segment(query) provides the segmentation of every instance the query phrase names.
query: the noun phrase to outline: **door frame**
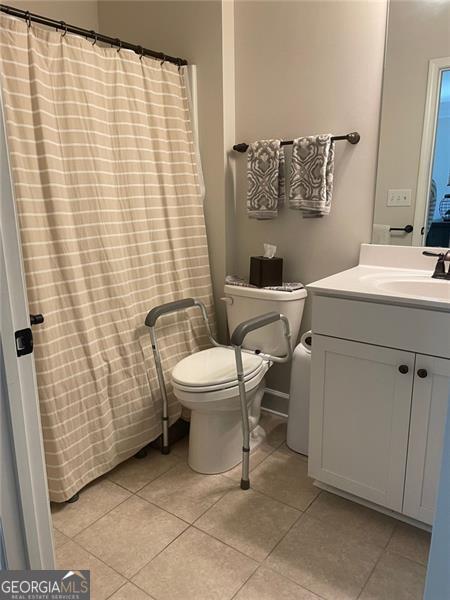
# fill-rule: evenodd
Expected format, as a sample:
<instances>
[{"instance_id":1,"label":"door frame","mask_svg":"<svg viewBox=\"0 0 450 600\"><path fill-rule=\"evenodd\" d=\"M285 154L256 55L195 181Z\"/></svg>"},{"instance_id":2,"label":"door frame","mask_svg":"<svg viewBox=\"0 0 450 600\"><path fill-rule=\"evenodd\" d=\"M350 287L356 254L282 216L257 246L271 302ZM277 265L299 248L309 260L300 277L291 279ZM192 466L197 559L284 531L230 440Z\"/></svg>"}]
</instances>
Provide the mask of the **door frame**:
<instances>
[{"instance_id":1,"label":"door frame","mask_svg":"<svg viewBox=\"0 0 450 600\"><path fill-rule=\"evenodd\" d=\"M429 193L432 171L432 166L434 158L434 153L440 92L441 79L443 71L450 69L450 56L430 60L429 64L425 108L422 136L422 140L419 163L414 216L414 228L412 238L412 246L424 246L426 216L428 208L429 198ZM424 226L424 233L421 232Z\"/></svg>"},{"instance_id":2,"label":"door frame","mask_svg":"<svg viewBox=\"0 0 450 600\"><path fill-rule=\"evenodd\" d=\"M7 145L2 93L0 81L0 242L3 248L4 264L4 279L1 283L1 320L2 342L8 394L14 457L20 497L20 509L22 518L29 569L53 569L55 565L52 525L46 471L34 358L32 353L18 357L15 336L15 331L30 328L30 321L23 266L23 262Z\"/></svg>"}]
</instances>

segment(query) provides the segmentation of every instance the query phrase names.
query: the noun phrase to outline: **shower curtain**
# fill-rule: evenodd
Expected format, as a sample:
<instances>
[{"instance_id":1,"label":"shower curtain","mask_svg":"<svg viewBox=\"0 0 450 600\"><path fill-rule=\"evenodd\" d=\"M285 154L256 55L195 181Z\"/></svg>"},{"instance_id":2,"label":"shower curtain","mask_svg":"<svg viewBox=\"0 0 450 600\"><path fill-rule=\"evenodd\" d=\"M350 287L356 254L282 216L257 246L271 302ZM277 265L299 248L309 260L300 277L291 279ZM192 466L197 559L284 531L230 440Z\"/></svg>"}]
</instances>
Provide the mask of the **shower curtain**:
<instances>
[{"instance_id":1,"label":"shower curtain","mask_svg":"<svg viewBox=\"0 0 450 600\"><path fill-rule=\"evenodd\" d=\"M191 295L203 301L212 318L212 296L203 206L201 174L192 132L185 69L114 48L99 47L81 37L46 30L0 14L0 65L8 142L21 238L30 313L43 313L46 322L34 329L35 357L50 496L52 501L65 501L88 483L130 456L161 433L161 405L149 336L144 320L150 307ZM162 359L166 373L184 356L204 346L206 339L201 319L192 310L186 315L167 316L158 322ZM169 410L171 423L180 415L180 407L171 394Z\"/></svg>"}]
</instances>

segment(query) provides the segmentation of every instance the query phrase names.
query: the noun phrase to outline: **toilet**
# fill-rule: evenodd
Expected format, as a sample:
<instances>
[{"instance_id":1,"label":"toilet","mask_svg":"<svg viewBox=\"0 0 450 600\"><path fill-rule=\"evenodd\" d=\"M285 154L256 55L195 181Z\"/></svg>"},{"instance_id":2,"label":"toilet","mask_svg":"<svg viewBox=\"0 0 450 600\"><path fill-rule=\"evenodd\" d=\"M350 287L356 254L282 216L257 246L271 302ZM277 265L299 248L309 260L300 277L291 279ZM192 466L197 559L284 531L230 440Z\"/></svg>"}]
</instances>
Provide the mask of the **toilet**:
<instances>
[{"instance_id":1,"label":"toilet","mask_svg":"<svg viewBox=\"0 0 450 600\"><path fill-rule=\"evenodd\" d=\"M211 474L221 473L229 470L241 462L242 452L242 420L234 350L230 347L213 347L183 358L172 370L172 379L174 394L182 405L191 410L188 463L192 469L200 473ZM253 317L273 311L285 315L289 321L291 333L291 345L295 344L300 327L307 290L281 291L226 284L224 288L229 334L233 332L237 325ZM251 447L253 448L263 441L265 434L259 424L261 403L265 387L265 376L272 363L259 355L256 351L280 357L285 353L284 338L281 322L278 321L251 333L246 337L243 346L246 351L242 353L245 385L251 432Z\"/></svg>"}]
</instances>

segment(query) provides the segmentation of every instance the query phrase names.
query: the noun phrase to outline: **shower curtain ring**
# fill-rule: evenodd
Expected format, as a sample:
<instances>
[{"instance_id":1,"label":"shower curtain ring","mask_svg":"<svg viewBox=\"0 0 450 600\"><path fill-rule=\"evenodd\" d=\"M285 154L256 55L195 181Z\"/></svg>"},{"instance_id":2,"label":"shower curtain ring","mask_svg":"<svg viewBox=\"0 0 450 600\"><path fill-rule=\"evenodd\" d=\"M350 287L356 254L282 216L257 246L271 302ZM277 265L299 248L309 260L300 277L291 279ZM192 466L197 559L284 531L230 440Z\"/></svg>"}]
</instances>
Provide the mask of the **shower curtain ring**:
<instances>
[{"instance_id":1,"label":"shower curtain ring","mask_svg":"<svg viewBox=\"0 0 450 600\"><path fill-rule=\"evenodd\" d=\"M140 54L139 58L141 61L144 55L144 50L142 46L137 46L137 50L139 53Z\"/></svg>"},{"instance_id":2,"label":"shower curtain ring","mask_svg":"<svg viewBox=\"0 0 450 600\"><path fill-rule=\"evenodd\" d=\"M30 12L26 10L25 17L28 29L30 29L31 25L31 19Z\"/></svg>"},{"instance_id":3,"label":"shower curtain ring","mask_svg":"<svg viewBox=\"0 0 450 600\"><path fill-rule=\"evenodd\" d=\"M118 38L116 38L116 43L119 47L118 46L117 52L119 53L122 48L122 41Z\"/></svg>"},{"instance_id":4,"label":"shower curtain ring","mask_svg":"<svg viewBox=\"0 0 450 600\"><path fill-rule=\"evenodd\" d=\"M160 66L162 67L166 61L166 57L167 59L166 55L163 54L162 57L162 61L161 59Z\"/></svg>"},{"instance_id":5,"label":"shower curtain ring","mask_svg":"<svg viewBox=\"0 0 450 600\"><path fill-rule=\"evenodd\" d=\"M67 24L63 21L60 22L61 29L65 30L64 31L61 35L61 37L65 37L67 33Z\"/></svg>"},{"instance_id":6,"label":"shower curtain ring","mask_svg":"<svg viewBox=\"0 0 450 600\"><path fill-rule=\"evenodd\" d=\"M97 43L98 33L93 30L90 31L90 32L94 38L94 42L93 40L92 45L95 45Z\"/></svg>"}]
</instances>

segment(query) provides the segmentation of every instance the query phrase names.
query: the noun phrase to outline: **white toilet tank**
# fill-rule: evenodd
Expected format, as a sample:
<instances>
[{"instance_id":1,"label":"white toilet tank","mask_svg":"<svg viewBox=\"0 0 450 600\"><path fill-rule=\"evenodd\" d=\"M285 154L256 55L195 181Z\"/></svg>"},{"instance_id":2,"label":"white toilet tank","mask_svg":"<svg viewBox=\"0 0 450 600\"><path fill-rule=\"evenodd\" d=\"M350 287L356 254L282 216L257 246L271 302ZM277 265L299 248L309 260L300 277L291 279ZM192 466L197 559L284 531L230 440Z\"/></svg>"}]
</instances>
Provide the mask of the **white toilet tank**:
<instances>
[{"instance_id":1,"label":"white toilet tank","mask_svg":"<svg viewBox=\"0 0 450 600\"><path fill-rule=\"evenodd\" d=\"M230 336L237 325L250 318L270 312L275 312L285 315L289 321L291 333L291 341L292 349L295 345L298 335L307 293L304 288L293 291L277 291L260 288L255 288L226 284L224 288L229 332ZM283 332L283 326L281 322L277 322L250 333L246 338L243 345L246 349L259 350L265 353L280 356L285 355L285 344Z\"/></svg>"}]
</instances>

